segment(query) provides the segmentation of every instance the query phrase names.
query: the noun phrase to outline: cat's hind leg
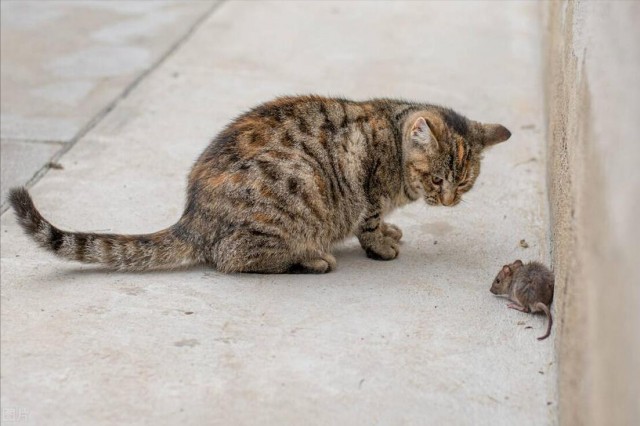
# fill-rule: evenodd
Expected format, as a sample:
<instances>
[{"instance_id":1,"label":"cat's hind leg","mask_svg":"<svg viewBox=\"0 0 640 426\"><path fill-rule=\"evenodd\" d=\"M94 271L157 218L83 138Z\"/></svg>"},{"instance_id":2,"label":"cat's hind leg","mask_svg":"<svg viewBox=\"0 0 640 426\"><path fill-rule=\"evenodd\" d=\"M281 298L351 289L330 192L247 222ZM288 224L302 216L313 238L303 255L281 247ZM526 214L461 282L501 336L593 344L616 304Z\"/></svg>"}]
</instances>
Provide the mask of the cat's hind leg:
<instances>
[{"instance_id":1,"label":"cat's hind leg","mask_svg":"<svg viewBox=\"0 0 640 426\"><path fill-rule=\"evenodd\" d=\"M318 250L305 249L301 251L292 246L281 237L275 234L243 230L239 230L219 241L212 255L213 263L217 270L227 273L239 272L254 273L325 273L335 269L336 265L335 257L328 253Z\"/></svg>"},{"instance_id":2,"label":"cat's hind leg","mask_svg":"<svg viewBox=\"0 0 640 426\"><path fill-rule=\"evenodd\" d=\"M279 235L243 230L239 230L220 239L213 248L211 255L212 263L219 272L230 273L244 272L249 273L286 273L295 262L291 255L291 249Z\"/></svg>"},{"instance_id":3,"label":"cat's hind leg","mask_svg":"<svg viewBox=\"0 0 640 426\"><path fill-rule=\"evenodd\" d=\"M296 273L326 273L335 269L337 265L337 262L334 256L328 253L311 253L308 258L292 266L289 272Z\"/></svg>"}]
</instances>

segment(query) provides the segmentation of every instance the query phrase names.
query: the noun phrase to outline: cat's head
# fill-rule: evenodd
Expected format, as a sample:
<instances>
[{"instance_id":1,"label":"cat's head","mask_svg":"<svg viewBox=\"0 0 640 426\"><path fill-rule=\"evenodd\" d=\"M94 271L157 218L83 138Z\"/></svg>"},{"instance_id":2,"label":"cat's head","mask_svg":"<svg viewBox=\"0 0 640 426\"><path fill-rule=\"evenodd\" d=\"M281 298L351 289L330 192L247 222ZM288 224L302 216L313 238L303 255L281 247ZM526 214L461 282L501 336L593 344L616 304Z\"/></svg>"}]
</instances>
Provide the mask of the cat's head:
<instances>
[{"instance_id":1,"label":"cat's head","mask_svg":"<svg viewBox=\"0 0 640 426\"><path fill-rule=\"evenodd\" d=\"M479 174L482 152L485 148L507 140L512 135L504 126L497 124L484 124L470 120L448 109L438 109L418 112L411 115L405 123L404 142L405 167L411 191L422 196L429 205L453 206L459 203L462 195L472 188Z\"/></svg>"}]
</instances>

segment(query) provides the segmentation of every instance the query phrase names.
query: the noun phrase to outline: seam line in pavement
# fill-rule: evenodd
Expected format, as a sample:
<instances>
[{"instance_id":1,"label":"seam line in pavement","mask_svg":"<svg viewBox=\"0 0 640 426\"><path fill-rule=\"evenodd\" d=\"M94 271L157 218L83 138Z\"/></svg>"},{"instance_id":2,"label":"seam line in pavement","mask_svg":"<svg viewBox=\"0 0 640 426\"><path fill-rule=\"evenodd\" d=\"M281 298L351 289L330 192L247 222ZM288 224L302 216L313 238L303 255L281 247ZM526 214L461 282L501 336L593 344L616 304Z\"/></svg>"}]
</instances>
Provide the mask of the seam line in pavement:
<instances>
[{"instance_id":1,"label":"seam line in pavement","mask_svg":"<svg viewBox=\"0 0 640 426\"><path fill-rule=\"evenodd\" d=\"M124 99L149 75L155 70L181 46L182 46L201 25L208 18L227 0L221 0L215 3L192 24L185 33L176 40L151 66L139 75L114 99L101 110L82 127L75 136L63 145L61 150L52 156L23 186L30 188L42 178L50 168L48 163L56 162L105 117L111 111ZM0 215L4 215L10 204L3 199L0 208Z\"/></svg>"},{"instance_id":2,"label":"seam line in pavement","mask_svg":"<svg viewBox=\"0 0 640 426\"><path fill-rule=\"evenodd\" d=\"M40 144L38 143L47 144L54 144L64 145L69 143L69 141L59 140L45 140L31 139L9 138L4 138L0 141L5 142L14 142L28 144Z\"/></svg>"}]
</instances>

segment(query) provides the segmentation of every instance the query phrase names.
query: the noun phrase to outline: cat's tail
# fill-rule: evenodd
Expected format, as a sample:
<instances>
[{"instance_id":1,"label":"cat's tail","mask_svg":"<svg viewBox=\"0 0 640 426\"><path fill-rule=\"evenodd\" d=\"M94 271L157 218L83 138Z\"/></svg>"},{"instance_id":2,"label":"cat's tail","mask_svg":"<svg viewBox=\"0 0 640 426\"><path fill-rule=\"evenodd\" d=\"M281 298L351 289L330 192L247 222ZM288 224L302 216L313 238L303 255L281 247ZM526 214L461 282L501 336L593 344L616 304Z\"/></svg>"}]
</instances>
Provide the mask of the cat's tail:
<instances>
[{"instance_id":1,"label":"cat's tail","mask_svg":"<svg viewBox=\"0 0 640 426\"><path fill-rule=\"evenodd\" d=\"M25 187L10 190L9 200L24 231L34 239L39 245L63 258L88 263L98 263L117 270L140 271L156 269L171 269L200 262L193 246L178 238L173 227L155 233L143 235L127 235L69 232L58 229L41 216Z\"/></svg>"}]
</instances>

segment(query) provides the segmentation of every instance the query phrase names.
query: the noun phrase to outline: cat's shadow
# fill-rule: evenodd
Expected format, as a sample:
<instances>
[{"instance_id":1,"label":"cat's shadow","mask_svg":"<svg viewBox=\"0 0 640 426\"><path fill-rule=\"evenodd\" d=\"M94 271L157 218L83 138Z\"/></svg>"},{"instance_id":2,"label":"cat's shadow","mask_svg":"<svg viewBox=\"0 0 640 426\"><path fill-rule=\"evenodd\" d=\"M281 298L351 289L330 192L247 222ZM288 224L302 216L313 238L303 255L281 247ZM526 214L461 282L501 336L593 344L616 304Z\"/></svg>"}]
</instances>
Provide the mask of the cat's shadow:
<instances>
[{"instance_id":1,"label":"cat's shadow","mask_svg":"<svg viewBox=\"0 0 640 426\"><path fill-rule=\"evenodd\" d=\"M478 255L479 249L474 246L455 239L448 241L441 241L439 245L428 246L414 241L405 242L401 240L400 253L397 259L388 261L374 260L367 258L362 248L352 244L335 247L334 254L338 262L338 269L346 269L351 265L361 266L364 262L368 264L368 270L374 273L391 268L403 270L407 268L424 268L427 272L431 266L442 269L448 266L457 270L469 270L470 274L477 273L477 269L489 268L493 270L494 265L484 265L483 258Z\"/></svg>"},{"instance_id":2,"label":"cat's shadow","mask_svg":"<svg viewBox=\"0 0 640 426\"><path fill-rule=\"evenodd\" d=\"M353 268L359 271L365 268L367 273L376 274L382 272L387 273L398 270L403 271L407 268L423 267L415 265L424 265L425 271L429 270L430 266L441 267L448 263L457 269L469 269L469 273L477 273L478 263L472 260L477 258L477 250L467 244L457 244L454 240L443 244L437 249L432 250L419 244L401 241L400 254L397 259L388 261L375 260L367 258L364 251L356 241L349 240L336 246L333 251L338 263L338 269L328 274L315 275L311 274L275 274L243 273L225 274L218 272L213 268L203 265L188 266L174 269L145 271L119 271L100 266L76 266L60 271L56 274L59 278L102 276L150 276L158 274L165 276L180 276L184 278L185 274L201 276L203 274L208 275L212 274L222 276L251 278L270 277L284 276L315 277L320 277L348 272Z\"/></svg>"}]
</instances>

